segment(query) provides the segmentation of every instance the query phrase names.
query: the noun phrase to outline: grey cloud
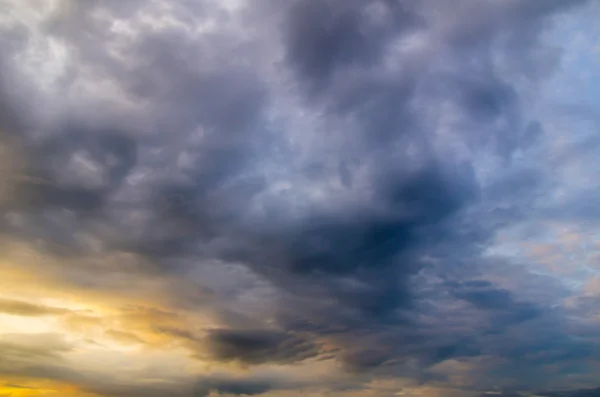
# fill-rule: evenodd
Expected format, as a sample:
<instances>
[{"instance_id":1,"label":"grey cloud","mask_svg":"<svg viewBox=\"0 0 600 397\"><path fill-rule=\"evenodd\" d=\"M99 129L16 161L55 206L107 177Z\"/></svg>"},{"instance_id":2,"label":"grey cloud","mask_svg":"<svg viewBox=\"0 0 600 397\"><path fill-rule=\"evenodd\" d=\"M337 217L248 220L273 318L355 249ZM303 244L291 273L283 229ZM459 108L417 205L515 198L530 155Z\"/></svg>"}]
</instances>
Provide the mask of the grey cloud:
<instances>
[{"instance_id":1,"label":"grey cloud","mask_svg":"<svg viewBox=\"0 0 600 397\"><path fill-rule=\"evenodd\" d=\"M69 253L85 253L86 247L73 237L83 230L102 240L104 249L139 253L157 264L156 272L182 276L199 261L240 262L276 291L275 313L269 313L281 331L226 329L212 331L206 339L219 361L238 360L247 364L290 363L318 354L314 346L327 337L337 349L331 354L353 371L369 371L415 361L420 370L444 359L483 352L485 336L464 331L450 337L422 322L419 278L426 270L451 279L454 273L474 271L496 230L527 212L538 171L503 179L491 188L481 186L475 165L449 150L456 143L469 153L489 153L509 160L515 152L535 145L542 129L537 120L530 120L516 83L496 69L494 50L528 73L536 72L526 54L537 47L543 19L584 1L550 1L537 5L519 1L475 3L471 1L312 1L274 4L265 0L256 6L265 12L242 12L240 19L219 8L174 1L174 16L183 26L140 30L133 39L111 32L106 21L95 16L98 9L123 18L137 15L141 2L96 2L87 8L74 4L69 15L48 25L48 33L69 43L80 63L66 76L67 86L82 78L84 66L121 90L120 98L140 105L129 111L82 97L76 115L57 115L56 124L41 136L10 121L34 118L34 109L14 110L1 118L20 140L32 174L48 183L31 187L34 200L18 214L27 219L26 226L5 217L3 230L26 239L54 240ZM444 300L444 292L498 318L489 333L541 318L547 308L516 299L509 291L486 284L470 283L431 294ZM283 91L327 126L319 150L307 143L306 155L293 151L307 139L269 122ZM334 205L323 205L300 196L303 206L297 210L290 200L269 194L277 182L268 178L288 172L293 190L306 189ZM201 396L213 390L234 394L262 394L272 387L260 382L206 382L199 386ZM430 32L431 50L401 53L398 67L387 63L394 45L411 34ZM263 56L275 53L283 45L282 73L298 91L272 86L281 83ZM190 15L219 22L220 29L197 38L189 35ZM329 196L321 184L341 176L341 194ZM275 214L258 210L272 204L290 210ZM121 58L111 55L108 46L122 45ZM440 18L432 12L434 5L449 12ZM286 160L269 167L264 164L280 155ZM508 207L499 204L519 196L526 197ZM197 342L197 338L181 329L179 337ZM2 85L2 101L15 102ZM9 39L4 40L7 51L17 51ZM456 123L448 123L447 103ZM502 38L523 33L516 42ZM280 26L269 19L282 15ZM331 175L323 164L334 164Z\"/></svg>"},{"instance_id":2,"label":"grey cloud","mask_svg":"<svg viewBox=\"0 0 600 397\"><path fill-rule=\"evenodd\" d=\"M58 360L61 354L72 350L73 347L68 343L59 334L46 334L39 333L35 334L4 334L0 343L2 347L3 355L3 361L9 362L14 361L15 363L24 362L34 362L39 359L49 359Z\"/></svg>"},{"instance_id":3,"label":"grey cloud","mask_svg":"<svg viewBox=\"0 0 600 397\"><path fill-rule=\"evenodd\" d=\"M75 373L64 365L63 355L72 351L74 347L69 343L60 334L37 333L29 334L10 334L4 333L0 342L0 350L2 354L0 358L0 373L6 376L14 376L61 380L68 380L77 378Z\"/></svg>"},{"instance_id":4,"label":"grey cloud","mask_svg":"<svg viewBox=\"0 0 600 397\"><path fill-rule=\"evenodd\" d=\"M312 343L301 338L279 332L263 330L232 330L222 329L220 330L211 330L206 338L205 342L212 357L217 360L224 361L238 360L248 364L256 364L272 362L279 363L288 363L302 360L317 355L317 350Z\"/></svg>"},{"instance_id":5,"label":"grey cloud","mask_svg":"<svg viewBox=\"0 0 600 397\"><path fill-rule=\"evenodd\" d=\"M16 315L27 316L35 316L58 315L69 313L71 311L64 309L33 304L26 302L4 299L0 299L0 312Z\"/></svg>"},{"instance_id":6,"label":"grey cloud","mask_svg":"<svg viewBox=\"0 0 600 397\"><path fill-rule=\"evenodd\" d=\"M519 302L515 300L510 292L504 289L494 287L490 282L474 280L463 283L454 291L455 296L470 303L480 309L489 312L494 316L496 321L502 322L504 326L532 319L543 313L541 309L530 303L526 302ZM494 331L501 331L500 327L496 324Z\"/></svg>"},{"instance_id":7,"label":"grey cloud","mask_svg":"<svg viewBox=\"0 0 600 397\"><path fill-rule=\"evenodd\" d=\"M556 391L538 391L534 394L541 396L554 397L594 397L600 395L600 389L596 388L591 388L589 389L566 390ZM521 397L527 394L522 392L516 392L504 391L502 392L497 392L492 394L500 397ZM484 393L480 395L482 397L491 395L492 393Z\"/></svg>"},{"instance_id":8,"label":"grey cloud","mask_svg":"<svg viewBox=\"0 0 600 397\"><path fill-rule=\"evenodd\" d=\"M220 376L204 377L200 379L183 379L179 382L164 382L147 384L133 381L131 382L113 382L102 379L89 379L81 383L83 389L90 392L113 397L140 396L144 396L157 397L167 395L177 397L204 397L215 393L229 395L259 395L269 391L277 387L276 382L272 382L267 380L260 380L241 378L231 378Z\"/></svg>"},{"instance_id":9,"label":"grey cloud","mask_svg":"<svg viewBox=\"0 0 600 397\"><path fill-rule=\"evenodd\" d=\"M157 331L171 335L185 342L196 351L198 356L221 362L237 362L247 365L255 365L267 363L273 363L288 364L298 362L317 356L319 352L318 347L310 340L281 331L261 329L210 329L205 335L201 336L187 330L165 327L158 327Z\"/></svg>"},{"instance_id":10,"label":"grey cloud","mask_svg":"<svg viewBox=\"0 0 600 397\"><path fill-rule=\"evenodd\" d=\"M600 388L595 388L593 389L589 389L571 390L561 391L547 392L549 391L539 393L539 395L551 397L564 397L568 396L579 397L595 397L600 395Z\"/></svg>"},{"instance_id":11,"label":"grey cloud","mask_svg":"<svg viewBox=\"0 0 600 397\"><path fill-rule=\"evenodd\" d=\"M286 14L286 39L287 59L310 84L311 90L319 92L326 88L339 69L360 66L376 65L384 51L388 40L394 35L408 30L416 26L420 18L405 2L379 1L359 2L355 1L341 2L336 0L312 1L294 2Z\"/></svg>"},{"instance_id":12,"label":"grey cloud","mask_svg":"<svg viewBox=\"0 0 600 397\"><path fill-rule=\"evenodd\" d=\"M263 394L273 388L273 385L269 382L253 380L237 380L233 379L229 380L225 379L221 380L215 378L214 380L202 381L199 382L195 389L195 396L201 397L208 396L211 391L225 394L242 396L246 395L250 396Z\"/></svg>"}]
</instances>

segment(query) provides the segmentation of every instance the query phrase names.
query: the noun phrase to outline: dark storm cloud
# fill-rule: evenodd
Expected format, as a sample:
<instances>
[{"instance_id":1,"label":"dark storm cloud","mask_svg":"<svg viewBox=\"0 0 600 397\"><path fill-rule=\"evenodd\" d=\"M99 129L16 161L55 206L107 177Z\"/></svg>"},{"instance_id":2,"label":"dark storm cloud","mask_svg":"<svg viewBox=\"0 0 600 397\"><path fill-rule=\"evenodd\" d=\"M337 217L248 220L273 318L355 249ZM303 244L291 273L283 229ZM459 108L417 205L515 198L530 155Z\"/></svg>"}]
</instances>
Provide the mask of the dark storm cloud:
<instances>
[{"instance_id":1,"label":"dark storm cloud","mask_svg":"<svg viewBox=\"0 0 600 397\"><path fill-rule=\"evenodd\" d=\"M283 333L264 330L210 330L205 342L212 357L220 361L228 361L237 360L249 364L258 364L267 362L284 363L299 361L317 354L315 347L309 342L297 337Z\"/></svg>"},{"instance_id":2,"label":"dark storm cloud","mask_svg":"<svg viewBox=\"0 0 600 397\"><path fill-rule=\"evenodd\" d=\"M406 2L380 1L361 2L352 0L345 2L334 0L319 1L312 0L304 2L295 1L286 14L286 31L285 40L288 60L293 66L306 80L313 91L321 91L329 85L337 70L357 66L364 67L377 64L386 47L387 41L397 34L415 27L420 19Z\"/></svg>"},{"instance_id":3,"label":"dark storm cloud","mask_svg":"<svg viewBox=\"0 0 600 397\"><path fill-rule=\"evenodd\" d=\"M380 181L380 185L375 186L373 201L368 208L349 209L348 212L315 214L303 221L297 231L291 231L283 235L289 241L283 241L281 249L285 256L283 259L289 267L289 272L297 274L350 274L362 270L383 270L395 264L395 255L406 250L417 242L421 229L438 223L457 210L469 200L472 192L461 189L460 181L450 181L450 177L435 165L431 165L426 169L408 177L398 175L396 181L391 174Z\"/></svg>"},{"instance_id":4,"label":"dark storm cloud","mask_svg":"<svg viewBox=\"0 0 600 397\"><path fill-rule=\"evenodd\" d=\"M274 388L273 384L269 382L249 379L248 380L224 379L213 379L215 380L199 381L195 388L195 396L202 397L208 396L212 392L216 392L224 394L244 396L245 395L250 396L262 394Z\"/></svg>"},{"instance_id":5,"label":"dark storm cloud","mask_svg":"<svg viewBox=\"0 0 600 397\"><path fill-rule=\"evenodd\" d=\"M507 290L495 287L489 281L482 281L476 280L463 283L453 290L454 295L458 298L466 301L479 309L489 313L494 319L495 324L494 331L499 332L503 327L516 323L518 323L532 319L542 314L543 310L528 302L519 302L514 299L511 292Z\"/></svg>"},{"instance_id":6,"label":"dark storm cloud","mask_svg":"<svg viewBox=\"0 0 600 397\"><path fill-rule=\"evenodd\" d=\"M284 332L264 329L211 329L202 337L183 329L160 327L156 330L180 339L193 349L197 350L199 355L221 362L236 362L248 365L254 365L268 363L288 364L302 361L319 355L318 347L310 340Z\"/></svg>"},{"instance_id":7,"label":"dark storm cloud","mask_svg":"<svg viewBox=\"0 0 600 397\"><path fill-rule=\"evenodd\" d=\"M76 236L83 231L101 239L104 249L132 251L144 255L168 276L186 274L188 264L212 260L241 263L276 289L275 313L268 314L280 331L224 329L208 333L209 352L219 361L238 360L246 364L291 363L316 355L317 340L327 338L334 347L332 354L353 372L405 365L410 359L423 367L457 356L473 356L484 351L489 335L543 316L545 308L516 298L507 290L480 281L449 287L442 292L496 318L485 336L465 329L447 337L442 325L421 325L421 305L428 297L418 296L415 279L433 261L439 277L472 270L499 224L513 220L527 205L499 206L494 205L536 179L535 171L485 190L479 183L474 164L445 150L449 139L476 153L494 147L490 154L510 158L516 150L534 145L542 130L538 121L529 119L515 82L496 71L493 50L511 59L521 73L536 74L527 50L535 49L543 18L582 1L504 2L311 0L277 4L261 2L264 13L246 13L234 24L226 11L207 6L196 10L191 2L174 2L174 12L184 26L140 30L132 40L118 36L96 12L101 9L116 17L136 16L140 2L97 2L88 9L74 4L66 20L49 24L48 33L71 44L80 64L68 77L74 80L88 68L121 90L120 97L142 105L131 112L83 98L82 114L56 117L56 124L39 136L10 120L35 119L33 109L19 110L10 92L2 91L2 100L15 104L1 122L18 137L27 157L29 173L45 183L28 187L33 198L19 214L28 222L15 222L5 216L3 229L30 239L57 241L66 251L87 249ZM322 137L323 152L310 145L305 157L294 151L306 139L268 122L282 83L263 57L282 44L284 74L298 88L299 102L328 126ZM328 205L299 197L308 203L296 212L291 201L271 196L269 176L280 171L301 179L293 187L316 191L341 179L342 194L324 198ZM212 390L241 395L260 395L273 387L262 382L206 381L198 389L201 396ZM394 44L412 34L424 34L433 49L400 54L400 67L386 65ZM200 19L222 22L222 31L195 38L188 33L194 23L185 16L198 13ZM450 102L457 124L448 126L442 110ZM272 213L255 209L273 203L293 212ZM263 163L283 152L292 154L269 169ZM122 56L112 56L108 44L121 39ZM493 202L477 213L482 196ZM449 13L441 18L431 10L436 6ZM519 360L524 354L516 350L509 360ZM567 360L566 350L551 357ZM283 14L280 25L270 21ZM520 40L502 40L517 34Z\"/></svg>"},{"instance_id":8,"label":"dark storm cloud","mask_svg":"<svg viewBox=\"0 0 600 397\"><path fill-rule=\"evenodd\" d=\"M537 393L542 396L555 397L596 397L600 395L600 388L596 388L592 389L569 390L565 391L547 392L543 392Z\"/></svg>"}]
</instances>

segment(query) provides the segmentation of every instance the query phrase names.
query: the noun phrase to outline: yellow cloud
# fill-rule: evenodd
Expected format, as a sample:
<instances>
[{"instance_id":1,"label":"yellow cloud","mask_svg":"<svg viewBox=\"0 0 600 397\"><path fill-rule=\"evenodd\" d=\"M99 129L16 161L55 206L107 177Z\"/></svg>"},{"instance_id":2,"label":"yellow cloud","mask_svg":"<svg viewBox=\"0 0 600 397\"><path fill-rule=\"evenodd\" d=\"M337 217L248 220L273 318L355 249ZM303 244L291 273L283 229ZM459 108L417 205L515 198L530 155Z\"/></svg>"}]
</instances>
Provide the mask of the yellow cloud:
<instances>
[{"instance_id":1,"label":"yellow cloud","mask_svg":"<svg viewBox=\"0 0 600 397\"><path fill-rule=\"evenodd\" d=\"M133 389L150 378L166 382L196 376L199 365L190 357L191 351L177 338L161 329L172 328L199 330L215 323L201 309L196 312L178 310L173 294L177 287L176 281L151 273L152 265L135 256L117 253L110 253L88 258L59 259L43 253L24 242L3 240L0 261L0 378L7 376L21 376L21 381L6 381L0 390L0 396L84 396L82 390L92 390L93 385L82 385L78 379L102 378L106 389L111 389L110 382L124 382ZM41 378L53 379L52 387L39 385ZM118 367L118 374L111 374Z\"/></svg>"},{"instance_id":2,"label":"yellow cloud","mask_svg":"<svg viewBox=\"0 0 600 397\"><path fill-rule=\"evenodd\" d=\"M30 379L18 377L0 377L0 397L101 397L101 395L85 392L75 385L50 380L40 379Z\"/></svg>"},{"instance_id":3,"label":"yellow cloud","mask_svg":"<svg viewBox=\"0 0 600 397\"><path fill-rule=\"evenodd\" d=\"M205 329L222 326L221 322L202 306L202 302L207 296L194 281L171 278L156 272L156 267L139 256L117 252L105 253L83 258L57 258L24 241L0 239L0 348L9 354L0 355L0 380L7 376L20 376L19 381L11 380L4 383L32 387L28 389L14 387L1 389L0 396L93 396L83 391L93 391L103 396L127 397L144 394L143 390L161 390L163 384L166 390L177 390L177 384L188 385L200 375L215 371L232 374L248 371L229 364L214 363L198 354L202 347L185 334L201 337ZM43 378L53 380L52 387L38 385ZM63 346L48 335L61 335ZM187 299L195 305L182 305Z\"/></svg>"},{"instance_id":4,"label":"yellow cloud","mask_svg":"<svg viewBox=\"0 0 600 397\"><path fill-rule=\"evenodd\" d=\"M0 298L0 313L4 313L9 314L23 316L39 316L58 315L68 313L69 310L60 308L56 308L17 300L5 299Z\"/></svg>"}]
</instances>

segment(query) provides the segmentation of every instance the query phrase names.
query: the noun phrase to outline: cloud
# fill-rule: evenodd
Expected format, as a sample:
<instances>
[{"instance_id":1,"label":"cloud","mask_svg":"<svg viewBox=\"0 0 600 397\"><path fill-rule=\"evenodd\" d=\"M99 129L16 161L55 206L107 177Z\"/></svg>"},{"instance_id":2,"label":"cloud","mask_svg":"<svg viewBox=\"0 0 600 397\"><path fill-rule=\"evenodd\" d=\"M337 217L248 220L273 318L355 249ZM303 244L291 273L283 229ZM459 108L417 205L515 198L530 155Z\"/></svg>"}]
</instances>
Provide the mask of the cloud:
<instances>
[{"instance_id":1,"label":"cloud","mask_svg":"<svg viewBox=\"0 0 600 397\"><path fill-rule=\"evenodd\" d=\"M58 315L62 314L69 313L69 311L64 309L50 307L42 305L36 305L25 302L16 301L7 299L0 299L0 312L9 314L25 316L35 316Z\"/></svg>"},{"instance_id":2,"label":"cloud","mask_svg":"<svg viewBox=\"0 0 600 397\"><path fill-rule=\"evenodd\" d=\"M311 343L287 334L264 330L218 330L210 330L205 342L214 359L225 361L238 360L250 364L256 364L266 362L285 363L297 361L316 355L316 349Z\"/></svg>"},{"instance_id":3,"label":"cloud","mask_svg":"<svg viewBox=\"0 0 600 397\"><path fill-rule=\"evenodd\" d=\"M229 379L231 380L223 379L221 380L215 379L205 381L201 381L196 385L195 395L200 397L207 396L212 392L218 392L219 394L234 395L246 395L250 396L263 394L272 389L273 386L269 383L255 380L241 380Z\"/></svg>"},{"instance_id":4,"label":"cloud","mask_svg":"<svg viewBox=\"0 0 600 397\"><path fill-rule=\"evenodd\" d=\"M3 334L0 339L0 348L3 353L0 359L0 371L3 377L12 376L16 376L30 378L62 380L67 379L72 372L65 364L63 360L64 354L72 351L74 346L66 340L59 334L45 333L36 333L32 334Z\"/></svg>"},{"instance_id":5,"label":"cloud","mask_svg":"<svg viewBox=\"0 0 600 397\"><path fill-rule=\"evenodd\" d=\"M348 374L364 380L407 375L440 391L456 387L483 389L499 384L532 386L545 376L567 373L573 360L585 361L596 343L565 326L570 313L539 297L566 294L559 286L540 293L541 276L527 269L518 274L536 288L509 288L521 281L496 267L517 265L518 260L494 261L514 246L499 242L500 231L541 220L564 207L539 204L552 195L554 171L546 158L553 131L533 99L538 98L555 59L544 35L550 22L587 1L464 1L318 0L279 2L260 0L251 6L235 2L133 1L62 2L55 8L35 9L13 1L7 6L22 19L2 20L0 99L3 153L0 164L12 176L0 184L0 233L7 252L6 274L30 282L47 278L48 290L70 290L82 300L112 302L88 315L13 299L0 300L0 311L27 317L64 315L69 331L123 349L173 348L185 351L196 365L212 365L234 371L228 364L243 363L247 372L307 365L308 360L334 362L341 378ZM263 394L293 387L259 377L188 377L154 385L139 380L95 382L87 390L107 395ZM566 217L593 212L579 203ZM487 363L479 370L460 361ZM596 197L592 190L573 199ZM20 251L40 254L35 261Z\"/></svg>"},{"instance_id":6,"label":"cloud","mask_svg":"<svg viewBox=\"0 0 600 397\"><path fill-rule=\"evenodd\" d=\"M26 359L24 360L39 358L55 358L57 354L71 350L71 346L57 334L2 334L2 340L3 350L5 353L4 358L9 361L11 357Z\"/></svg>"},{"instance_id":7,"label":"cloud","mask_svg":"<svg viewBox=\"0 0 600 397\"><path fill-rule=\"evenodd\" d=\"M458 298L466 301L478 308L492 314L496 319L508 325L509 323L526 321L534 318L541 314L542 310L527 302L515 302L509 291L502 289L495 288L492 284L486 281L480 281L476 280L465 283L459 287L455 293Z\"/></svg>"}]
</instances>

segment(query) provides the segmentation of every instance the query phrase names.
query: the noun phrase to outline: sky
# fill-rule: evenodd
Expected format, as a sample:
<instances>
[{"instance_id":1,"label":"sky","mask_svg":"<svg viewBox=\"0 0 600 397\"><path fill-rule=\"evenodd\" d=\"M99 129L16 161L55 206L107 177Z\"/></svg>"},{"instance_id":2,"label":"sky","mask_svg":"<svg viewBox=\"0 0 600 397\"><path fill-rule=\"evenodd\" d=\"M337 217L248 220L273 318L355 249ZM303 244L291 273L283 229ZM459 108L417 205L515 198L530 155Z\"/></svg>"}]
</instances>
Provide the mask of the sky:
<instances>
[{"instance_id":1,"label":"sky","mask_svg":"<svg viewBox=\"0 0 600 397\"><path fill-rule=\"evenodd\" d=\"M0 397L297 397L475 397L489 395L543 395L548 392L600 387L600 186L595 179L600 171L600 2L585 0L0 0Z\"/></svg>"}]
</instances>

